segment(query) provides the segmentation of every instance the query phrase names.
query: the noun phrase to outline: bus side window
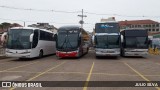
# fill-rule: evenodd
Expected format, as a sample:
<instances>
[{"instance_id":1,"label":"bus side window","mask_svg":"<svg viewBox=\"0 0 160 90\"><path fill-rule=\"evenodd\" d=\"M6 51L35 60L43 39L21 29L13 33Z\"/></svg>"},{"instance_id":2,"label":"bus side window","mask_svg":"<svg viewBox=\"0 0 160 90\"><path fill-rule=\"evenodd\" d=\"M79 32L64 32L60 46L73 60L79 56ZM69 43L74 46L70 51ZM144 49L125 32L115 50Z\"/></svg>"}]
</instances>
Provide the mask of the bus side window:
<instances>
[{"instance_id":1,"label":"bus side window","mask_svg":"<svg viewBox=\"0 0 160 90\"><path fill-rule=\"evenodd\" d=\"M35 48L37 46L38 42L39 34L38 30L34 30L33 42L32 43L32 48Z\"/></svg>"}]
</instances>

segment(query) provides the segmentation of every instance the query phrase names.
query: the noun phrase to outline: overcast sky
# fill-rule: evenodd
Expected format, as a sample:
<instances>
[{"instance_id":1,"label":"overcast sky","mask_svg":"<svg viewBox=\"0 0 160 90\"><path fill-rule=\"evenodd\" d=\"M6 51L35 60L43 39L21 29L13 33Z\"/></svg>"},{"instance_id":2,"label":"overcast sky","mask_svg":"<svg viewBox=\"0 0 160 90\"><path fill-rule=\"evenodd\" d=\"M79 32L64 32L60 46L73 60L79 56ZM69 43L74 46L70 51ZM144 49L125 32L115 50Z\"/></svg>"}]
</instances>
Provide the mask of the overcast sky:
<instances>
[{"instance_id":1,"label":"overcast sky","mask_svg":"<svg viewBox=\"0 0 160 90\"><path fill-rule=\"evenodd\" d=\"M77 15L81 14L80 10L84 9L85 15L87 15L87 17L83 19L86 24L84 24L84 28L88 31L92 31L95 23L100 21L101 18L115 17L117 21L126 20L134 20L151 19L160 22L160 0L0 0L0 6L7 6L16 8L20 8L21 9L16 9L6 8L0 7L0 23L4 22L8 22L12 23L15 22L20 24L23 25L23 21L25 21L27 25L32 24L38 22L43 22L52 24L58 28L58 27L66 25L79 25L78 22L79 22L81 18L77 16ZM60 11L67 11L65 12L51 12L51 10ZM36 9L34 10L22 10L23 8L26 9ZM34 11L36 10L49 10L47 11ZM65 13L67 12L76 12L74 13ZM9 20L4 20L6 19L11 19Z\"/></svg>"}]
</instances>

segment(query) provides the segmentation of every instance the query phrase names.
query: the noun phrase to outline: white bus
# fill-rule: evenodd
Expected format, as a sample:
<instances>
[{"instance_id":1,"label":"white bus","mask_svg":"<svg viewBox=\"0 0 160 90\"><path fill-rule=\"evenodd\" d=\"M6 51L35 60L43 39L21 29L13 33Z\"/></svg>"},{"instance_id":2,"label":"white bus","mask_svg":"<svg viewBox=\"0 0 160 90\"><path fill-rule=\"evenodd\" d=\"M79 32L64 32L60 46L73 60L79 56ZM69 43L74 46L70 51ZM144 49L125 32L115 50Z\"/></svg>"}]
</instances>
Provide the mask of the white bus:
<instances>
[{"instance_id":1,"label":"white bus","mask_svg":"<svg viewBox=\"0 0 160 90\"><path fill-rule=\"evenodd\" d=\"M54 34L50 31L43 29L34 28L28 27L14 27L16 28L12 28L8 31L7 36L6 52L6 56L9 57L27 58L42 57L44 55L54 54L56 51L56 44L54 36Z\"/></svg>"}]
</instances>

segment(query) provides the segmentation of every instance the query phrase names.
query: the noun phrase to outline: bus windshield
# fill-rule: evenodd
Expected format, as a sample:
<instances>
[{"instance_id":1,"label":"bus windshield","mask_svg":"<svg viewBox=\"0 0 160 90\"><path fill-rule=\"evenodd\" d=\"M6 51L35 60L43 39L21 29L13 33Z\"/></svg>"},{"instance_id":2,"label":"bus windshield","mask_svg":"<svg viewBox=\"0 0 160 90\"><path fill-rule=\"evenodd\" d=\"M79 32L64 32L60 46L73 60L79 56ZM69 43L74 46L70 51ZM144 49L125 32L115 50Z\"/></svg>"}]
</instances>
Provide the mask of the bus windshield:
<instances>
[{"instance_id":1,"label":"bus windshield","mask_svg":"<svg viewBox=\"0 0 160 90\"><path fill-rule=\"evenodd\" d=\"M148 48L148 44L147 43L148 39L147 41L147 37L126 37L126 43L125 47L128 48Z\"/></svg>"},{"instance_id":2,"label":"bus windshield","mask_svg":"<svg viewBox=\"0 0 160 90\"><path fill-rule=\"evenodd\" d=\"M63 32L59 32L58 35L58 42L57 43L58 47L57 45L58 49L73 49L77 48L78 44L78 34L79 36L78 32L70 31L67 31Z\"/></svg>"},{"instance_id":3,"label":"bus windshield","mask_svg":"<svg viewBox=\"0 0 160 90\"><path fill-rule=\"evenodd\" d=\"M95 40L96 44L96 48L100 48L109 49L116 48L120 48L120 42L119 35L102 35L100 36L96 36L96 40L95 38L96 42Z\"/></svg>"},{"instance_id":4,"label":"bus windshield","mask_svg":"<svg viewBox=\"0 0 160 90\"><path fill-rule=\"evenodd\" d=\"M30 39L30 36L33 32L33 30L29 29L11 29L10 31L9 29L8 35L7 48L12 49L31 49L31 43L29 39Z\"/></svg>"}]
</instances>

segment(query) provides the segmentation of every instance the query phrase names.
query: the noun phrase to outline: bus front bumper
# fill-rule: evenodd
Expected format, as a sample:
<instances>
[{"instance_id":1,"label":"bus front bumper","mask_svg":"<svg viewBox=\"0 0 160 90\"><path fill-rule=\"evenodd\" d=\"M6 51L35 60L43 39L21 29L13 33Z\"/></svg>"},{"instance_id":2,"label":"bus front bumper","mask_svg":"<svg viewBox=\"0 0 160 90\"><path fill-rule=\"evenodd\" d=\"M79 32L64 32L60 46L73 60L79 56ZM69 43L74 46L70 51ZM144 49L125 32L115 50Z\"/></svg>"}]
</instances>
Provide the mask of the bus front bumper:
<instances>
[{"instance_id":1,"label":"bus front bumper","mask_svg":"<svg viewBox=\"0 0 160 90\"><path fill-rule=\"evenodd\" d=\"M21 58L32 58L31 55L31 50L16 50L6 49L6 54L5 52L6 57L10 57Z\"/></svg>"},{"instance_id":2,"label":"bus front bumper","mask_svg":"<svg viewBox=\"0 0 160 90\"><path fill-rule=\"evenodd\" d=\"M96 52L96 56L120 56L120 52L108 53Z\"/></svg>"},{"instance_id":3,"label":"bus front bumper","mask_svg":"<svg viewBox=\"0 0 160 90\"><path fill-rule=\"evenodd\" d=\"M59 57L63 58L64 57L78 57L78 52L76 51L66 52L56 51L56 56Z\"/></svg>"},{"instance_id":4,"label":"bus front bumper","mask_svg":"<svg viewBox=\"0 0 160 90\"><path fill-rule=\"evenodd\" d=\"M125 52L125 56L144 56L148 55L148 52Z\"/></svg>"},{"instance_id":5,"label":"bus front bumper","mask_svg":"<svg viewBox=\"0 0 160 90\"><path fill-rule=\"evenodd\" d=\"M32 58L30 55L30 53L26 54L22 54L14 53L16 54L10 53L6 53L6 57L10 57L21 58Z\"/></svg>"}]
</instances>

